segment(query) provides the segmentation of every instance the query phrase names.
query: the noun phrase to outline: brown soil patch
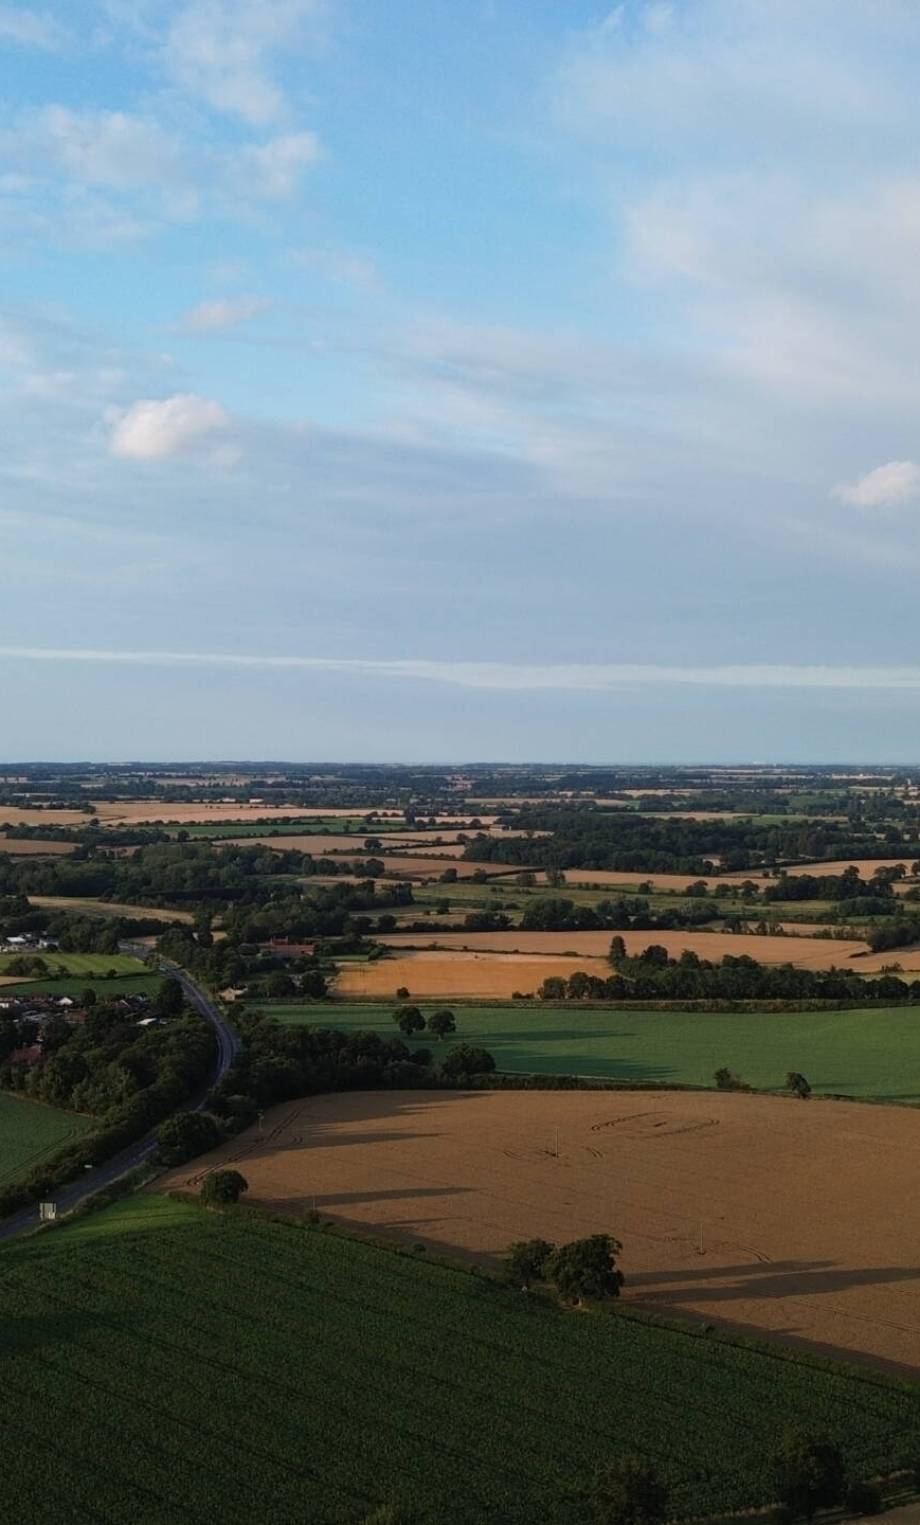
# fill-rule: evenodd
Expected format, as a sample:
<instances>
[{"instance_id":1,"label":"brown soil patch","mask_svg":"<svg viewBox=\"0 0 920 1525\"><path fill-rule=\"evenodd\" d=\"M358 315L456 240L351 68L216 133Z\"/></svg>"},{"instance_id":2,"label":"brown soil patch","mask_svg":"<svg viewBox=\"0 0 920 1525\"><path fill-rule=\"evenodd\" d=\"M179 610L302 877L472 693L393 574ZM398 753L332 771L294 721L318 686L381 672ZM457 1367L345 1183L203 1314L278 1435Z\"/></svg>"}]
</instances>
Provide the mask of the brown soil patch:
<instances>
[{"instance_id":1,"label":"brown soil patch","mask_svg":"<svg viewBox=\"0 0 920 1525\"><path fill-rule=\"evenodd\" d=\"M538 1235L559 1242L601 1231L622 1239L625 1299L668 1316L685 1315L899 1369L920 1370L920 1283L914 1219L904 1208L914 1196L915 1161L920 1150L920 1114L910 1109L710 1093L565 1092L360 1092L310 1098L270 1109L259 1127L157 1181L156 1190L197 1187L208 1170L230 1163L239 1166L250 1185L249 1199L296 1214L312 1208L353 1228L405 1242L421 1241L443 1253L494 1263L512 1241Z\"/></svg>"},{"instance_id":2,"label":"brown soil patch","mask_svg":"<svg viewBox=\"0 0 920 1525\"><path fill-rule=\"evenodd\" d=\"M0 854L7 853L14 856L29 855L57 856L71 854L75 849L75 844L57 841L43 841L36 839L11 839L0 837Z\"/></svg>"},{"instance_id":3,"label":"brown soil patch","mask_svg":"<svg viewBox=\"0 0 920 1525\"><path fill-rule=\"evenodd\" d=\"M606 959L613 935L623 936L629 954L635 955L652 944L665 947L672 958L688 948L707 960L717 961L726 955L747 955L764 964L791 963L800 967L817 969L846 966L854 955L866 952L865 942L810 938L679 931L630 931L615 934L609 931L551 933L513 930L499 933L451 932L410 932L383 934L376 940L396 948L427 947L484 952L564 955L570 953ZM895 950L882 957L889 963L898 958L901 950ZM855 966L861 971L870 961L860 958ZM377 968L393 967L391 960L381 960Z\"/></svg>"},{"instance_id":4,"label":"brown soil patch","mask_svg":"<svg viewBox=\"0 0 920 1525\"><path fill-rule=\"evenodd\" d=\"M534 994L546 978L554 976L568 977L578 969L605 978L612 973L605 959L587 956L572 959L525 953L459 952L418 952L368 963L342 965L335 981L335 995L344 998L380 997L394 999L397 988L408 987L412 998L461 997L507 999L517 992Z\"/></svg>"}]
</instances>

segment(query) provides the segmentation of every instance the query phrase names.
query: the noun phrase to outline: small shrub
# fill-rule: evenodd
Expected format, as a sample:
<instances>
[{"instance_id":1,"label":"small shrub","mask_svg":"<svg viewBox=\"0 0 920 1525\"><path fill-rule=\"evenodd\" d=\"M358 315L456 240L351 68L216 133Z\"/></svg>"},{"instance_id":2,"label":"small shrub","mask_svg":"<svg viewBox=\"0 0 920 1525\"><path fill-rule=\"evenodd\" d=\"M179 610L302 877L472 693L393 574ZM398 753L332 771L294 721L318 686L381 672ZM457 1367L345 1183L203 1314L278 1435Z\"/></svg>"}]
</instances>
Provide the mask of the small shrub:
<instances>
[{"instance_id":1,"label":"small shrub","mask_svg":"<svg viewBox=\"0 0 920 1525\"><path fill-rule=\"evenodd\" d=\"M880 1488L874 1483L862 1481L856 1481L851 1483L847 1489L844 1500L846 1511L851 1514L859 1516L875 1515L881 1512L883 1505L883 1498Z\"/></svg>"}]
</instances>

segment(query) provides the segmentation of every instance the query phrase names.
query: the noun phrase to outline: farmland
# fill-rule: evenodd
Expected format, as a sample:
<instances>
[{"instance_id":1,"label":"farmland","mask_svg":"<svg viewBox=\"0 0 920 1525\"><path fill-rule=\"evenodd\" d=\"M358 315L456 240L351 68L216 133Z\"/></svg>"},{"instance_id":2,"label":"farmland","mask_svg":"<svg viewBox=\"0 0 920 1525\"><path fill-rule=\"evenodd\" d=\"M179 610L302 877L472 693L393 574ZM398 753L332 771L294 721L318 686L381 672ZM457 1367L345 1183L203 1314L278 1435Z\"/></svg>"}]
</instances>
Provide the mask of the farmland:
<instances>
[{"instance_id":1,"label":"farmland","mask_svg":"<svg viewBox=\"0 0 920 1525\"><path fill-rule=\"evenodd\" d=\"M301 1212L312 1206L351 1226L493 1264L511 1242L539 1235L559 1243L598 1231L622 1239L627 1301L764 1335L780 1333L795 1344L920 1373L920 1334L915 1313L920 1282L913 1235L900 1209L912 1193L920 1134L920 1114L910 1109L872 1108L853 1103L807 1104L788 1098L678 1092L395 1091L321 1096L273 1108L258 1127L172 1174L171 1182L200 1181L205 1170L225 1161L239 1164L255 1198L284 1211Z\"/></svg>"},{"instance_id":2,"label":"farmland","mask_svg":"<svg viewBox=\"0 0 920 1525\"><path fill-rule=\"evenodd\" d=\"M153 972L137 975L123 975L112 977L98 974L75 977L38 978L25 980L4 978L2 982L2 993L4 997L25 997L33 995L50 995L78 1000L88 988L92 988L101 999L112 999L123 996L155 995L161 984L161 977Z\"/></svg>"},{"instance_id":3,"label":"farmland","mask_svg":"<svg viewBox=\"0 0 920 1525\"><path fill-rule=\"evenodd\" d=\"M26 1099L0 1094L0 1186L26 1173L92 1125L92 1120Z\"/></svg>"},{"instance_id":4,"label":"farmland","mask_svg":"<svg viewBox=\"0 0 920 1525\"><path fill-rule=\"evenodd\" d=\"M379 997L392 1000L399 988L406 988L418 998L461 996L508 999L517 991L527 994L535 992L544 979L555 976L568 977L576 968L605 977L611 973L609 966L603 959L584 957L575 960L536 954L501 954L454 952L418 952L368 963L339 965L335 983L336 995L344 999Z\"/></svg>"},{"instance_id":5,"label":"farmland","mask_svg":"<svg viewBox=\"0 0 920 1525\"><path fill-rule=\"evenodd\" d=\"M796 938L711 932L642 930L619 933L631 957L652 943L665 947L670 957L679 956L685 949L695 952L700 958L715 961L727 956L747 955L764 964L790 963L799 967L818 968L843 965L855 955L866 953L866 944L855 940ZM463 932L425 934L410 932L382 935L379 940L384 945L396 949L436 947L448 950L554 955L571 953L596 958L606 958L613 934L609 931L571 932L539 932L517 930L493 933Z\"/></svg>"},{"instance_id":6,"label":"farmland","mask_svg":"<svg viewBox=\"0 0 920 1525\"><path fill-rule=\"evenodd\" d=\"M145 972L144 966L140 960L125 954L78 954L49 951L36 954L27 952L26 957L40 957L48 967L49 973L68 975L103 976L113 972L119 975L137 975ZM10 964L24 956L20 954L0 954L0 975L7 975Z\"/></svg>"},{"instance_id":7,"label":"farmland","mask_svg":"<svg viewBox=\"0 0 920 1525\"><path fill-rule=\"evenodd\" d=\"M1 1360L9 1459L19 1509L47 1525L83 1517L162 1525L179 1521L350 1525L384 1503L415 1510L430 1525L465 1525L500 1519L508 1525L580 1525L587 1513L581 1492L600 1460L628 1449L650 1451L669 1482L674 1514L706 1513L770 1499L769 1457L787 1422L821 1426L841 1441L858 1476L884 1468L918 1415L914 1393L613 1314L572 1316L468 1274L344 1238L240 1215L214 1215L152 1195L125 1202L85 1221L0 1253L7 1335Z\"/></svg>"},{"instance_id":8,"label":"farmland","mask_svg":"<svg viewBox=\"0 0 920 1525\"><path fill-rule=\"evenodd\" d=\"M806 1074L816 1092L895 1101L920 1102L920 1013L912 1007L843 1011L761 1013L756 1012L634 1011L569 1003L563 1006L532 1002L511 1005L453 1005L460 1039L488 1048L501 1071L580 1075L623 1082L650 1082L712 1086L715 1069L727 1064L756 1087L777 1087L791 1068ZM394 1033L389 1003L273 1003L267 1009L282 1021Z\"/></svg>"}]
</instances>

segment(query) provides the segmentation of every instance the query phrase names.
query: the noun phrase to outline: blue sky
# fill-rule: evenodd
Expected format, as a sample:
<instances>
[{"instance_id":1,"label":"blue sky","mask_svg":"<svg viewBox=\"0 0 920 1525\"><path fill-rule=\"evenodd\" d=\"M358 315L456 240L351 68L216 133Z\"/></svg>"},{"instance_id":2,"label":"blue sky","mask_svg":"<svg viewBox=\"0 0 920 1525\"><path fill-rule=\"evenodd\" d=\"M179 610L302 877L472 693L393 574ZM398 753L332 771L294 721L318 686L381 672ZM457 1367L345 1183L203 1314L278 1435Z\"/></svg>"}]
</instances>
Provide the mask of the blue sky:
<instances>
[{"instance_id":1,"label":"blue sky","mask_svg":"<svg viewBox=\"0 0 920 1525\"><path fill-rule=\"evenodd\" d=\"M572 0L88 0L0 3L4 98L0 119L0 406L2 413L0 684L3 759L273 757L297 759L852 760L920 759L920 658L916 657L920 492L920 103L920 11L911 0L631 0L609 7Z\"/></svg>"}]
</instances>

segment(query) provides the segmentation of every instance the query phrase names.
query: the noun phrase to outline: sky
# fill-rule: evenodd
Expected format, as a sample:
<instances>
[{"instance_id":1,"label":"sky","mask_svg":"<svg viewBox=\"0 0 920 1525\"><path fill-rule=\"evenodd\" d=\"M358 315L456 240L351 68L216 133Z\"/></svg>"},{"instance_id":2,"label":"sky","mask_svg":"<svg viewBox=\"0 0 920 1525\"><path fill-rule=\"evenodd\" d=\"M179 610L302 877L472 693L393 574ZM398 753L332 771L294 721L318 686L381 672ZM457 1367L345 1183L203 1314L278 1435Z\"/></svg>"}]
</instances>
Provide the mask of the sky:
<instances>
[{"instance_id":1,"label":"sky","mask_svg":"<svg viewBox=\"0 0 920 1525\"><path fill-rule=\"evenodd\" d=\"M295 761L920 762L920 96L920 9L914 0L565 0L38 0L0 0L0 556L0 760L282 758Z\"/></svg>"}]
</instances>

